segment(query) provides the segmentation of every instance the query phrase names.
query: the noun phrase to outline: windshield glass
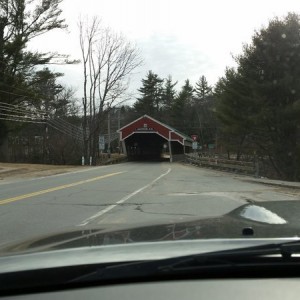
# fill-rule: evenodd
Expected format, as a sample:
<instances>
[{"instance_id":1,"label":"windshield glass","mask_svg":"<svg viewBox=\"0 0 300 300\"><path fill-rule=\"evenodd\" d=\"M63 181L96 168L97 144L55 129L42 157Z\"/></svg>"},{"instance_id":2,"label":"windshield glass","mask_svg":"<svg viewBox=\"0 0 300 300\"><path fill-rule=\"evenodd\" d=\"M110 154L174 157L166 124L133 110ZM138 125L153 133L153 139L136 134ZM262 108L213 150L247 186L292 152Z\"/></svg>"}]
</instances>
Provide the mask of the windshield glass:
<instances>
[{"instance_id":1,"label":"windshield glass","mask_svg":"<svg viewBox=\"0 0 300 300\"><path fill-rule=\"evenodd\" d=\"M290 238L300 235L300 8L298 1L202 1L132 0L126 1L32 0L5 0L0 2L0 251L3 256L31 250L36 251L93 246L131 244L184 240L278 238Z\"/></svg>"}]
</instances>

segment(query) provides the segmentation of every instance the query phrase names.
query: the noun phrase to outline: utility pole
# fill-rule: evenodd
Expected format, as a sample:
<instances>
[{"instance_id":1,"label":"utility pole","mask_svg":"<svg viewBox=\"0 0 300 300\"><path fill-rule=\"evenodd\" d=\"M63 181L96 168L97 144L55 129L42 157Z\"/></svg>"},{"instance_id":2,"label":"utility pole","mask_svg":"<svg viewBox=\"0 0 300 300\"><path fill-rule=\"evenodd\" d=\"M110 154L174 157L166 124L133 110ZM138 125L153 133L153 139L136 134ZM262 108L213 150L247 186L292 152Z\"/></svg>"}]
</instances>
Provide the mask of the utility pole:
<instances>
[{"instance_id":1,"label":"utility pole","mask_svg":"<svg viewBox=\"0 0 300 300\"><path fill-rule=\"evenodd\" d=\"M108 155L109 159L111 155L110 156L111 152L110 153L111 146L111 140L110 125L110 110L108 110Z\"/></svg>"},{"instance_id":2,"label":"utility pole","mask_svg":"<svg viewBox=\"0 0 300 300\"><path fill-rule=\"evenodd\" d=\"M46 114L45 130L44 145L44 159L43 163L48 163L50 162L49 157L49 136L48 125L47 120L48 122L48 114Z\"/></svg>"},{"instance_id":3,"label":"utility pole","mask_svg":"<svg viewBox=\"0 0 300 300\"><path fill-rule=\"evenodd\" d=\"M118 133L120 129L120 116L121 108L118 108ZM118 151L120 155L121 152L121 143L120 138L120 134L119 132L118 143Z\"/></svg>"},{"instance_id":4,"label":"utility pole","mask_svg":"<svg viewBox=\"0 0 300 300\"><path fill-rule=\"evenodd\" d=\"M4 71L4 29L7 24L8 21L6 16L4 15L2 11L0 11L0 73L1 79L3 79Z\"/></svg>"}]
</instances>

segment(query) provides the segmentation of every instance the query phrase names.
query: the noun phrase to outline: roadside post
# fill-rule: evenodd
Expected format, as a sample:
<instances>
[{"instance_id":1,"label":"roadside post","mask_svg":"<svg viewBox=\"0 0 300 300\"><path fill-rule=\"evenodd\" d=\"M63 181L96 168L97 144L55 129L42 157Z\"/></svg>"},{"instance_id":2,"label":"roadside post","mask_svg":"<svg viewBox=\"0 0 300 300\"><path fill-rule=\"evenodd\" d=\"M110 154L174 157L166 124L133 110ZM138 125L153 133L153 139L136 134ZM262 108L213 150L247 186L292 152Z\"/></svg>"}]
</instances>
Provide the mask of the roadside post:
<instances>
[{"instance_id":1,"label":"roadside post","mask_svg":"<svg viewBox=\"0 0 300 300\"><path fill-rule=\"evenodd\" d=\"M198 142L193 142L192 145L192 149L194 150L194 154L198 148Z\"/></svg>"},{"instance_id":2,"label":"roadside post","mask_svg":"<svg viewBox=\"0 0 300 300\"><path fill-rule=\"evenodd\" d=\"M194 149L194 153L196 153L196 151L198 148L198 141L197 143L198 136L196 135L191 135L191 137L193 141L192 146L193 151Z\"/></svg>"}]
</instances>

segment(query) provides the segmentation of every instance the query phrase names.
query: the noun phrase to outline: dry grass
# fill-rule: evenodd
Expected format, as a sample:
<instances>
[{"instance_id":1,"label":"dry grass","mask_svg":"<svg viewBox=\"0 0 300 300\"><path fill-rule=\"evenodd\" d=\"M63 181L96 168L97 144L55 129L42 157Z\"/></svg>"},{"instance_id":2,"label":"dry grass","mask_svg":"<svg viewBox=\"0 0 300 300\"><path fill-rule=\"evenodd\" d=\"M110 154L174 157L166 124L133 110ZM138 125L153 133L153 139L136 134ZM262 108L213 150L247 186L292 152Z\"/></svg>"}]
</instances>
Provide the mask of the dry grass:
<instances>
[{"instance_id":1,"label":"dry grass","mask_svg":"<svg viewBox=\"0 0 300 300\"><path fill-rule=\"evenodd\" d=\"M36 177L40 177L47 176L75 171L84 167L80 166L50 165L39 164L35 164L5 163L0 163L0 180L3 180L7 178L19 178Z\"/></svg>"}]
</instances>

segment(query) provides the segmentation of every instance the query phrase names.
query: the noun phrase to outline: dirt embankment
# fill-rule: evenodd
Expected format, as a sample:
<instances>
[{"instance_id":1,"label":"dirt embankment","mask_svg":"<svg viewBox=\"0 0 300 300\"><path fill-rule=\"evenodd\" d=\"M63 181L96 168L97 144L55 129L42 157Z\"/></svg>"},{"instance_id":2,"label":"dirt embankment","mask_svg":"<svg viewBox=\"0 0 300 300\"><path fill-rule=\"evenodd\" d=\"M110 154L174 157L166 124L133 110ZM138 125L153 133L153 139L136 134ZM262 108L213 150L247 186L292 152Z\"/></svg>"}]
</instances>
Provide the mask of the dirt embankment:
<instances>
[{"instance_id":1,"label":"dirt embankment","mask_svg":"<svg viewBox=\"0 0 300 300\"><path fill-rule=\"evenodd\" d=\"M15 163L4 163L0 162L0 182L6 179L19 178L33 178L49 176L59 174L71 172L79 170L83 170L85 168L90 168L90 166L75 166L57 165L37 164ZM126 155L120 154L112 154L110 159L107 154L103 154L99 159L99 161L97 161L97 165L108 165L122 162L127 161Z\"/></svg>"},{"instance_id":2,"label":"dirt embankment","mask_svg":"<svg viewBox=\"0 0 300 300\"><path fill-rule=\"evenodd\" d=\"M28 178L41 177L64 173L75 171L86 167L78 166L63 166L53 165L33 164L29 164L7 163L0 163L0 180L15 178Z\"/></svg>"}]
</instances>

